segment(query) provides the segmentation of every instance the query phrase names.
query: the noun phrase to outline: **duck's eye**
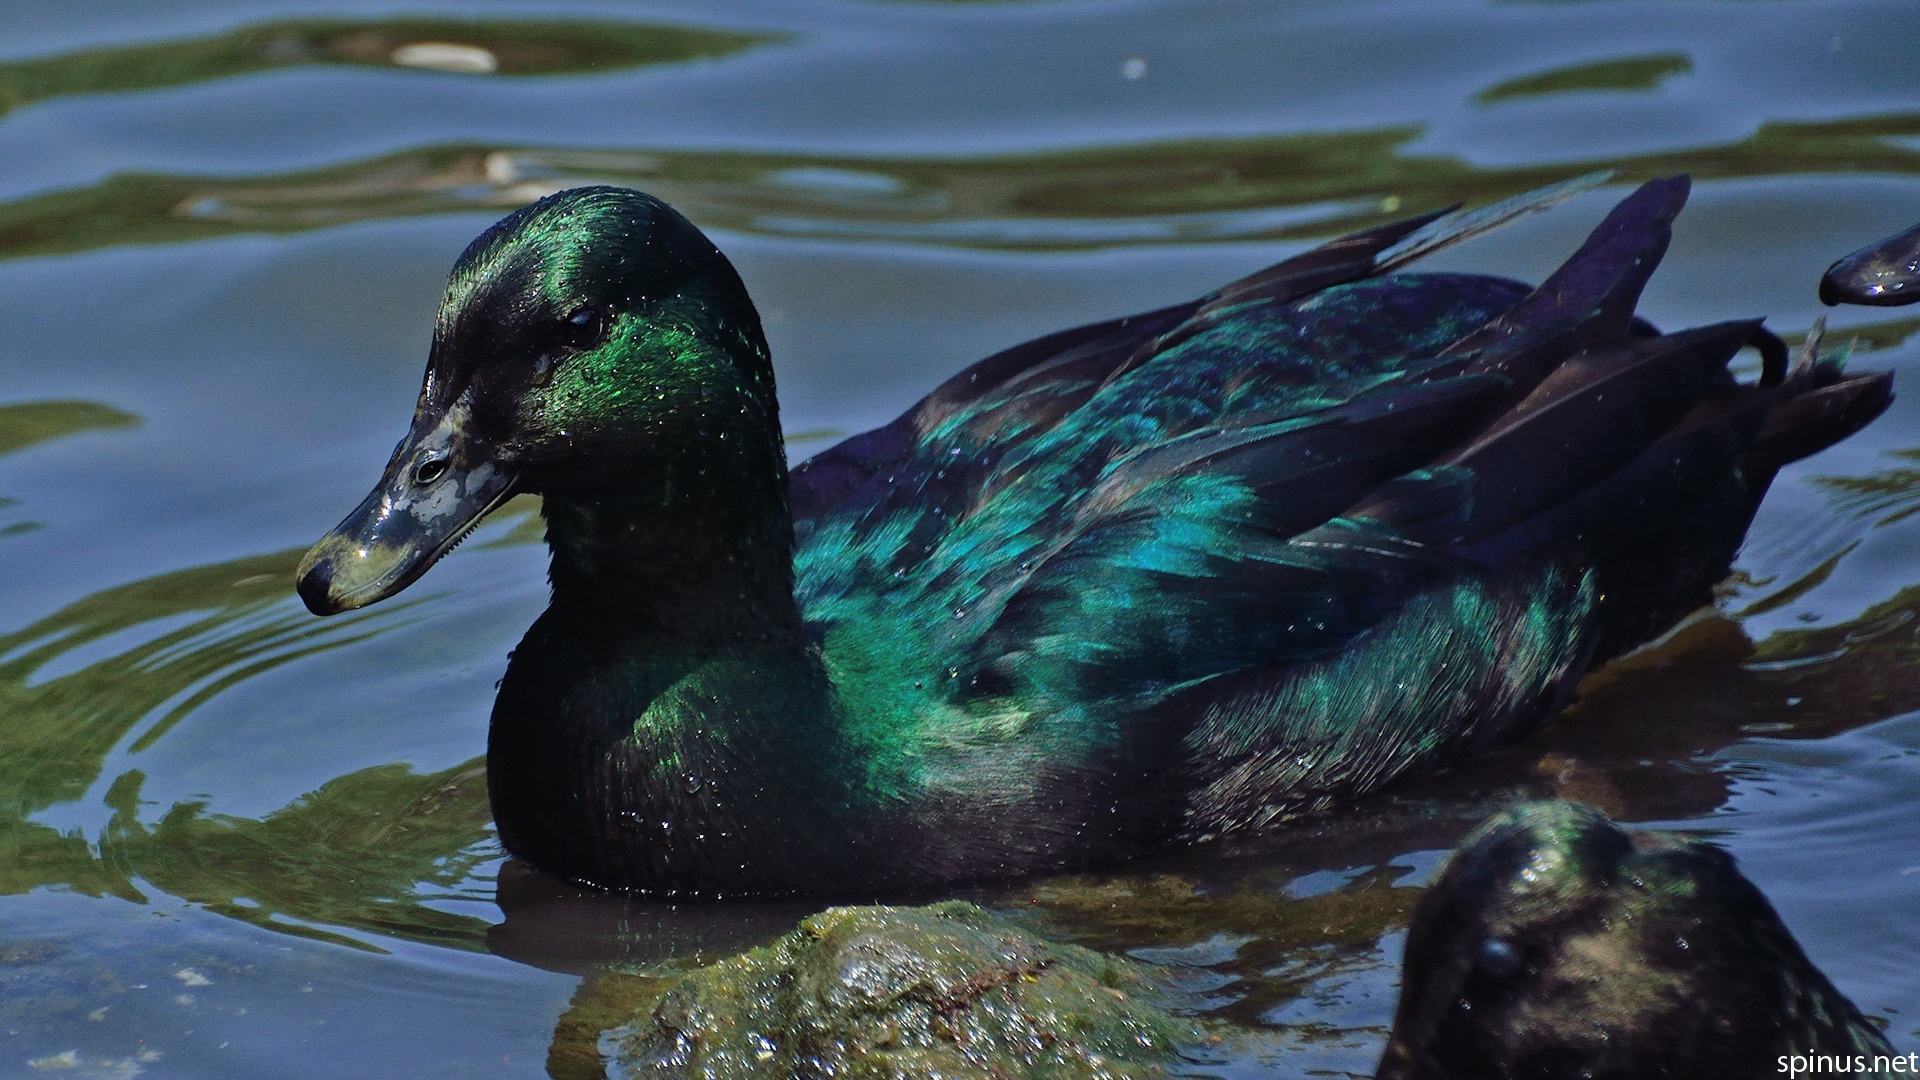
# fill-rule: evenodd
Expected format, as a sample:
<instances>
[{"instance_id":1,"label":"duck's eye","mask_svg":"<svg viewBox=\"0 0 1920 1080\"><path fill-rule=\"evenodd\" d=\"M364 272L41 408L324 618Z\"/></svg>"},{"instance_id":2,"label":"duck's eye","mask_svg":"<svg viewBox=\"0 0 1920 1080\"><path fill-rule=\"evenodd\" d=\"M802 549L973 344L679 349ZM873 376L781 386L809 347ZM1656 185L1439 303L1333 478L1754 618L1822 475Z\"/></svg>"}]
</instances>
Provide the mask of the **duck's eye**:
<instances>
[{"instance_id":1,"label":"duck's eye","mask_svg":"<svg viewBox=\"0 0 1920 1080\"><path fill-rule=\"evenodd\" d=\"M591 307L584 306L575 310L565 317L562 324L562 333L569 344L577 348L586 348L598 342L604 330L605 321L601 312Z\"/></svg>"},{"instance_id":2,"label":"duck's eye","mask_svg":"<svg viewBox=\"0 0 1920 1080\"><path fill-rule=\"evenodd\" d=\"M1498 977L1510 976L1520 969L1522 962L1521 952L1511 942L1497 938L1489 938L1481 945L1478 957L1479 965L1485 970Z\"/></svg>"},{"instance_id":3,"label":"duck's eye","mask_svg":"<svg viewBox=\"0 0 1920 1080\"><path fill-rule=\"evenodd\" d=\"M430 459L417 466L415 476L416 483L423 486L432 484L445 475L448 465L446 459Z\"/></svg>"}]
</instances>

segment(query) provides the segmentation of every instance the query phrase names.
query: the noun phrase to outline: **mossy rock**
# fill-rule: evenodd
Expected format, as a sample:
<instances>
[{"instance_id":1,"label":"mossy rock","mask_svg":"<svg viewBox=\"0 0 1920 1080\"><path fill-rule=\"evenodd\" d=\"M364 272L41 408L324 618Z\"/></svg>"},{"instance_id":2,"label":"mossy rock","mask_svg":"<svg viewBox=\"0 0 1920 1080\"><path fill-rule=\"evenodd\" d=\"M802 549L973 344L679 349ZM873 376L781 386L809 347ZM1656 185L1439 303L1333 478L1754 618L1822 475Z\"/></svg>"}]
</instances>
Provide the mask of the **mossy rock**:
<instances>
[{"instance_id":1,"label":"mossy rock","mask_svg":"<svg viewBox=\"0 0 1920 1080\"><path fill-rule=\"evenodd\" d=\"M974 1080L1111 1078L1118 1080L1163 1076L1180 1046L1200 1041L1200 1032L1161 1011L1159 994L1142 965L1075 946L1046 942L967 902L951 901L920 908L842 907L812 915L780 940L687 975L660 994L651 1008L600 1037L612 1076L731 1078L879 1078Z\"/></svg>"}]
</instances>

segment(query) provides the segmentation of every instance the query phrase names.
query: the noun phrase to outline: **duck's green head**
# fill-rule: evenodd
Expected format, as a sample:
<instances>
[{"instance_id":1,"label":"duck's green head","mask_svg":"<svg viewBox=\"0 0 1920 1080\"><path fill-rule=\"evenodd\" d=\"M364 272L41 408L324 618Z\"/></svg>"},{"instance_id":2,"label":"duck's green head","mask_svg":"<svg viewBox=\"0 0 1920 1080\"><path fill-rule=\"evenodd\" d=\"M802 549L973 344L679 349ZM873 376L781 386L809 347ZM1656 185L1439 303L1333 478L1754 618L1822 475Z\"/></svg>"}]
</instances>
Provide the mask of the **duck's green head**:
<instances>
[{"instance_id":1,"label":"duck's green head","mask_svg":"<svg viewBox=\"0 0 1920 1080\"><path fill-rule=\"evenodd\" d=\"M365 606L402 590L459 541L485 514L519 491L590 497L596 493L655 488L690 456L704 469L730 454L757 458L744 468L764 469L766 431L779 454L772 370L757 316L733 267L701 232L668 205L642 193L609 186L562 191L512 214L482 234L463 253L449 277L413 422L368 499L309 551L298 572L299 593L313 612L325 615Z\"/></svg>"}]
</instances>

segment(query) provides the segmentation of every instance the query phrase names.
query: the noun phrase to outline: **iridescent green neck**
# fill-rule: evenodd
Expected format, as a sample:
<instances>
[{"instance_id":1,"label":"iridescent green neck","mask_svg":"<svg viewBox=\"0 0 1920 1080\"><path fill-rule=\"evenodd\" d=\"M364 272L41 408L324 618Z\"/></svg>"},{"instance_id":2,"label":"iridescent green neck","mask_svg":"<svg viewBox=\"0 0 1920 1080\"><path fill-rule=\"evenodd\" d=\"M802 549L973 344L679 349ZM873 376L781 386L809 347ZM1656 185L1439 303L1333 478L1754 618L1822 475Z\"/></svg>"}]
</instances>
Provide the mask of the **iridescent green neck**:
<instances>
[{"instance_id":1,"label":"iridescent green neck","mask_svg":"<svg viewBox=\"0 0 1920 1080\"><path fill-rule=\"evenodd\" d=\"M770 365L753 315L690 299L655 311L652 318L617 342L603 371L552 388L555 416L574 414L582 442L601 443L592 461L544 470L536 481L545 498L554 607L627 633L702 649L794 638L801 624L793 593L793 535L787 500L787 476ZM636 397L652 419L637 429L625 424L611 434L602 419L616 408L634 408Z\"/></svg>"}]
</instances>

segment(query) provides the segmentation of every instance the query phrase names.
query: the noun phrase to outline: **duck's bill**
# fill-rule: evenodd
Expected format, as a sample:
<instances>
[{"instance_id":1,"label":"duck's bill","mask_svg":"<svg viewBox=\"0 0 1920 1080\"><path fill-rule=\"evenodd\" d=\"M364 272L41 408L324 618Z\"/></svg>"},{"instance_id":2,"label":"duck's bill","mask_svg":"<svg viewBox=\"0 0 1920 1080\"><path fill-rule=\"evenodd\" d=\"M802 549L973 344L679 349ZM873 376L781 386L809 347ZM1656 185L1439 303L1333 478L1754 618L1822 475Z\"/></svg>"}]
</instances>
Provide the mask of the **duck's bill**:
<instances>
[{"instance_id":1,"label":"duck's bill","mask_svg":"<svg viewBox=\"0 0 1920 1080\"><path fill-rule=\"evenodd\" d=\"M1896 306L1920 302L1920 224L1901 233L1848 255L1828 268L1820 283L1820 299L1828 305L1851 304L1878 306Z\"/></svg>"},{"instance_id":2,"label":"duck's bill","mask_svg":"<svg viewBox=\"0 0 1920 1080\"><path fill-rule=\"evenodd\" d=\"M517 472L486 457L464 467L423 440L411 439L398 448L381 481L365 501L308 552L297 571L298 592L308 608L317 615L328 615L367 606L403 590L453 547L489 512L513 495Z\"/></svg>"}]
</instances>

